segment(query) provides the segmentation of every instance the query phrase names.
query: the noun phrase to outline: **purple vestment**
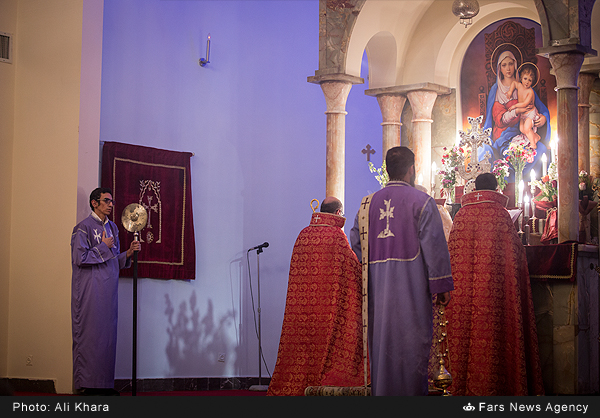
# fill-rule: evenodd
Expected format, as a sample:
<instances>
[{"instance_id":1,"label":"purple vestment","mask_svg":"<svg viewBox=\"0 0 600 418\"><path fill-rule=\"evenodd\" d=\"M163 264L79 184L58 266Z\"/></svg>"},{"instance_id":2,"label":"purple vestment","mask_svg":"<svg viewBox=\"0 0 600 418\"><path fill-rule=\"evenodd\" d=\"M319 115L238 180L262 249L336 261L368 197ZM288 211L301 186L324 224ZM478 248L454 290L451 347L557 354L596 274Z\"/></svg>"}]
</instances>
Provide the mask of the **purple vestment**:
<instances>
[{"instance_id":1,"label":"purple vestment","mask_svg":"<svg viewBox=\"0 0 600 418\"><path fill-rule=\"evenodd\" d=\"M432 294L442 293L453 289L450 258L440 215L434 199L404 182L389 182L386 187L373 194L369 211L368 341L369 357L371 369L372 394L377 396L428 395L428 361L432 340ZM352 248L361 260L360 236L357 216L350 234Z\"/></svg>"},{"instance_id":2,"label":"purple vestment","mask_svg":"<svg viewBox=\"0 0 600 418\"><path fill-rule=\"evenodd\" d=\"M127 267L132 263L126 256L126 252L120 253L117 227L110 219L104 224L92 214L74 228L71 239L72 259L72 297L71 302L73 349L73 373L75 389L86 388L113 388L115 370L118 302L117 298L119 269ZM107 237L114 237L114 246L110 249L102 240L103 230Z\"/></svg>"}]
</instances>

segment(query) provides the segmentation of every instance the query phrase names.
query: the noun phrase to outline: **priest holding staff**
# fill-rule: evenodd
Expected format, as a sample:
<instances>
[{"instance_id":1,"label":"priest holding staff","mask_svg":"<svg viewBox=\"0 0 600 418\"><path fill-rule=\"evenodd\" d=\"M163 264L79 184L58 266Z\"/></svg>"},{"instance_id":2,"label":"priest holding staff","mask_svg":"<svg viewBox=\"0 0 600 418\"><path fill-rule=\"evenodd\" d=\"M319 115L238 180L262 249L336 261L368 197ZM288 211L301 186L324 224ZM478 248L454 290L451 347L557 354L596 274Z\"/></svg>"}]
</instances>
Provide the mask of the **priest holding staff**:
<instances>
[{"instance_id":1,"label":"priest holding staff","mask_svg":"<svg viewBox=\"0 0 600 418\"><path fill-rule=\"evenodd\" d=\"M142 248L139 241L133 241L128 251L120 252L117 225L108 219L113 209L112 190L107 188L96 188L90 195L90 205L92 212L89 216L74 227L71 239L72 261L72 296L71 301L73 348L73 378L74 388L84 395L119 395L114 389L114 381L116 352L119 269L131 267L131 256Z\"/></svg>"}]
</instances>

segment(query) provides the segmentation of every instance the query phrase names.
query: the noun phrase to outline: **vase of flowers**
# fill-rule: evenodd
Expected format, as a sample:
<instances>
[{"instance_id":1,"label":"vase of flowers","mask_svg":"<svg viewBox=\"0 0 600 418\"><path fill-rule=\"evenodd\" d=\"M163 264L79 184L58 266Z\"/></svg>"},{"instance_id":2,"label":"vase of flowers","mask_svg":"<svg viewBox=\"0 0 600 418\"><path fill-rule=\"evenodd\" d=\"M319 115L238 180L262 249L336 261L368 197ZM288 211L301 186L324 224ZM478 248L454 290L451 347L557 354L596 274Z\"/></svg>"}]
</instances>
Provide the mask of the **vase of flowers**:
<instances>
[{"instance_id":1,"label":"vase of flowers","mask_svg":"<svg viewBox=\"0 0 600 418\"><path fill-rule=\"evenodd\" d=\"M452 204L455 200L455 188L458 179L457 174L457 168L461 161L460 155L465 153L464 152L463 148L455 145L449 150L445 147L442 149L446 152L442 156L441 162L443 167L438 172L444 196L446 196L446 204Z\"/></svg>"},{"instance_id":2,"label":"vase of flowers","mask_svg":"<svg viewBox=\"0 0 600 418\"><path fill-rule=\"evenodd\" d=\"M509 174L509 164L504 160L500 159L495 161L493 165L492 173L496 178L498 184L498 188L500 191L504 190L507 184L506 178Z\"/></svg>"},{"instance_id":3,"label":"vase of flowers","mask_svg":"<svg viewBox=\"0 0 600 418\"><path fill-rule=\"evenodd\" d=\"M519 187L522 177L525 164L533 162L536 154L536 151L529 146L529 143L523 135L519 135L513 139L508 148L504 152L507 161L513 169L515 174L515 204L519 204Z\"/></svg>"},{"instance_id":4,"label":"vase of flowers","mask_svg":"<svg viewBox=\"0 0 600 418\"><path fill-rule=\"evenodd\" d=\"M578 184L579 192L579 200L583 200L586 195L589 200L593 200L594 196L594 191L592 185L592 177L585 171L583 170L579 172L579 186Z\"/></svg>"}]
</instances>

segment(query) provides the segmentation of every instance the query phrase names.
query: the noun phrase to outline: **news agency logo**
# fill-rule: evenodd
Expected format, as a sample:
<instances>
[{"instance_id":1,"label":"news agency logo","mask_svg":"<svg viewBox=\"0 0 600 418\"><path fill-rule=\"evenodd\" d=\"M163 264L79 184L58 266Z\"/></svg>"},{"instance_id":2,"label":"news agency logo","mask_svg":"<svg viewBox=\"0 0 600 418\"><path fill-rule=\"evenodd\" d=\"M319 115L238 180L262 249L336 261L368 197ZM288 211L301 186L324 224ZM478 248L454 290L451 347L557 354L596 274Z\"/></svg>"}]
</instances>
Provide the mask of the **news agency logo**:
<instances>
[{"instance_id":1,"label":"news agency logo","mask_svg":"<svg viewBox=\"0 0 600 418\"><path fill-rule=\"evenodd\" d=\"M476 408L469 402L466 406L463 407L463 410L468 412L475 411Z\"/></svg>"}]
</instances>

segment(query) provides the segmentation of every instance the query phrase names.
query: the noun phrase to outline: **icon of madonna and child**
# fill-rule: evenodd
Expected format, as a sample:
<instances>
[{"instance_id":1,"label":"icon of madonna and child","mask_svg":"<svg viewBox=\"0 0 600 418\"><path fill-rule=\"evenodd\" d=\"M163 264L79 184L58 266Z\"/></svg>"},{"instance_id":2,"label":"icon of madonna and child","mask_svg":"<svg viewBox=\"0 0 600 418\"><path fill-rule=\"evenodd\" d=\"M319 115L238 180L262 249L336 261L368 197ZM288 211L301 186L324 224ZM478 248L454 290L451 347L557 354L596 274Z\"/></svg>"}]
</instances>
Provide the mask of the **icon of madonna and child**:
<instances>
[{"instance_id":1,"label":"icon of madonna and child","mask_svg":"<svg viewBox=\"0 0 600 418\"><path fill-rule=\"evenodd\" d=\"M491 146L486 144L478 148L478 159L482 160L488 151L490 155L490 163L500 159L506 159L505 151L509 149L511 143L518 145L522 148L529 148L535 151L535 155L527 160L523 172L528 173L533 169L538 173L542 173L542 155L546 154L549 160L549 150L551 134L549 110L533 89L540 80L540 71L534 63L528 62L520 64L515 54L522 60L519 54L519 49L509 44L504 44L504 48L498 48L492 56L491 66L496 76L496 81L492 86L488 94L484 125L483 129L491 128ZM507 182L514 182L514 169L511 169Z\"/></svg>"}]
</instances>

